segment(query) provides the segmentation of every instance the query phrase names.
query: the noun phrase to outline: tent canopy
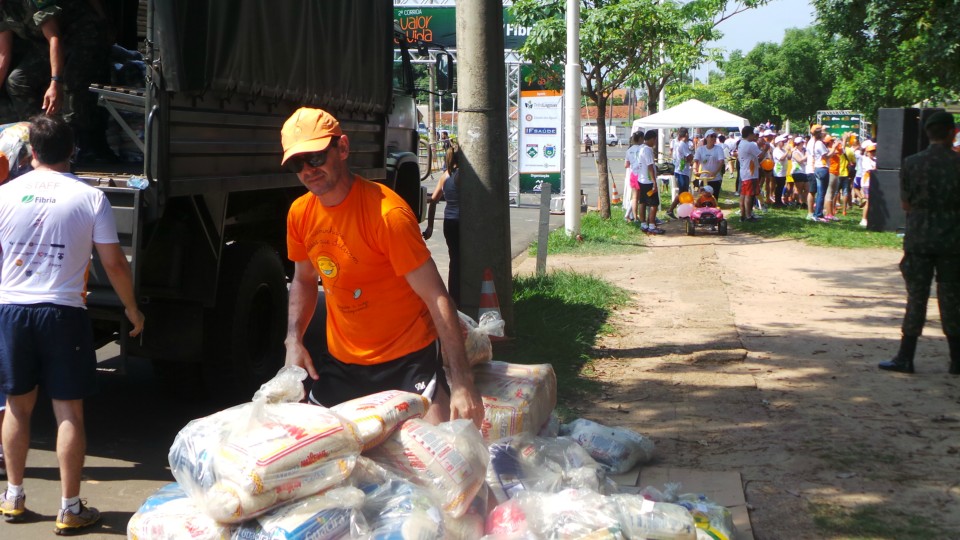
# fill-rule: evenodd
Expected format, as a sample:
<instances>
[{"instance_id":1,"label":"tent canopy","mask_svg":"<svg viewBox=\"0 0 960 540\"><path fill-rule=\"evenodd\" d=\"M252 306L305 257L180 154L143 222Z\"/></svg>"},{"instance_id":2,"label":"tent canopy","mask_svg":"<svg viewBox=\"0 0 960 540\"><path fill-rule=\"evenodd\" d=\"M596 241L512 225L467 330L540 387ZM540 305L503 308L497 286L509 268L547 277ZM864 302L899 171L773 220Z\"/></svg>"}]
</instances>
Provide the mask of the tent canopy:
<instances>
[{"instance_id":1,"label":"tent canopy","mask_svg":"<svg viewBox=\"0 0 960 540\"><path fill-rule=\"evenodd\" d=\"M676 128L682 127L695 128L729 128L733 127L741 128L749 124L748 120L709 105L695 99L691 99L674 107L634 121L632 132L637 132L640 128L647 129Z\"/></svg>"}]
</instances>

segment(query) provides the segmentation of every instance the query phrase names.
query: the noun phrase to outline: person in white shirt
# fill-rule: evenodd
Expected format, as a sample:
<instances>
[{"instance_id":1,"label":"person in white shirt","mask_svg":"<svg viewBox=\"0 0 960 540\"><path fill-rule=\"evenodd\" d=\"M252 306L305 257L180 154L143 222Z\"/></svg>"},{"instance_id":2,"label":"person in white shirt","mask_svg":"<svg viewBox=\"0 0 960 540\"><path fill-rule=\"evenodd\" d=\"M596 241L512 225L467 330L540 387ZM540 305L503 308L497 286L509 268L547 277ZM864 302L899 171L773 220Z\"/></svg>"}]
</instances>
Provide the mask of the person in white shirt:
<instances>
[{"instance_id":1,"label":"person in white shirt","mask_svg":"<svg viewBox=\"0 0 960 540\"><path fill-rule=\"evenodd\" d=\"M813 213L814 220L822 222L828 222L824 215L824 205L829 183L829 166L828 162L830 151L824 141L825 134L821 126L814 126L813 134L813 147L812 149L813 171L816 181L816 194L815 207Z\"/></svg>"},{"instance_id":2,"label":"person in white shirt","mask_svg":"<svg viewBox=\"0 0 960 540\"><path fill-rule=\"evenodd\" d=\"M723 173L725 166L725 152L722 144L717 144L718 134L712 129L707 131L704 137L704 144L698 147L694 154L694 168L696 176L707 183L712 189L716 197L720 197L720 191L722 184Z\"/></svg>"},{"instance_id":3,"label":"person in white shirt","mask_svg":"<svg viewBox=\"0 0 960 540\"><path fill-rule=\"evenodd\" d=\"M876 168L876 144L872 141L867 141L863 146L863 154L862 158L863 175L861 181L861 186L865 202L863 208L862 219L860 223L860 227L866 227L868 223L867 219L870 199L869 198L871 177Z\"/></svg>"},{"instance_id":4,"label":"person in white shirt","mask_svg":"<svg viewBox=\"0 0 960 540\"><path fill-rule=\"evenodd\" d=\"M83 399L96 392L96 360L90 322L85 309L86 284L92 249L96 249L108 278L123 305L134 337L143 330L144 320L134 296L131 269L120 246L111 208L105 194L69 173L74 144L73 131L61 117L41 115L31 120L29 139L36 169L0 187L0 371L0 387L7 395L7 412L3 421L2 437L7 467L8 487L0 499L0 511L9 522L23 519L26 514L23 483L30 440L30 420L41 386L51 399L58 426L56 446L61 475L61 509L56 522L57 531L71 531L96 524L101 516L95 508L85 506L79 499L86 438L84 432Z\"/></svg>"},{"instance_id":5,"label":"person in white shirt","mask_svg":"<svg viewBox=\"0 0 960 540\"><path fill-rule=\"evenodd\" d=\"M690 180L691 168L693 160L693 150L691 142L689 140L689 134L687 128L680 128L677 135L677 139L673 149L672 156L677 187L677 195L673 200L667 213L671 218L675 218L674 211L679 202L679 193L690 192Z\"/></svg>"},{"instance_id":6,"label":"person in white shirt","mask_svg":"<svg viewBox=\"0 0 960 540\"><path fill-rule=\"evenodd\" d=\"M639 191L638 176L640 154L643 136L642 132L636 132L631 135L630 142L630 147L627 149L625 158L626 176L624 183L625 186L624 199L625 221L632 223L638 220L637 214L639 197Z\"/></svg>"},{"instance_id":7,"label":"person in white shirt","mask_svg":"<svg viewBox=\"0 0 960 540\"><path fill-rule=\"evenodd\" d=\"M791 175L793 179L796 192L796 202L804 208L808 208L808 200L809 196L808 191L809 178L805 170L806 163L807 159L806 154L805 141L803 137L798 136L794 138L794 146L791 157L793 161L793 170Z\"/></svg>"},{"instance_id":8,"label":"person in white shirt","mask_svg":"<svg viewBox=\"0 0 960 540\"><path fill-rule=\"evenodd\" d=\"M639 187L638 192L639 206L638 215L642 221L641 228L644 232L651 234L662 234L666 231L656 226L656 216L659 205L659 194L656 183L654 148L657 143L658 130L648 130L643 137L643 143L640 147L639 157L637 161L638 183Z\"/></svg>"},{"instance_id":9,"label":"person in white shirt","mask_svg":"<svg viewBox=\"0 0 960 540\"><path fill-rule=\"evenodd\" d=\"M741 180L740 187L740 221L756 221L760 219L753 215L753 207L759 192L759 162L766 157L768 149L766 142L760 139L758 144L758 137L751 126L745 126L742 130L742 138L737 150Z\"/></svg>"}]
</instances>

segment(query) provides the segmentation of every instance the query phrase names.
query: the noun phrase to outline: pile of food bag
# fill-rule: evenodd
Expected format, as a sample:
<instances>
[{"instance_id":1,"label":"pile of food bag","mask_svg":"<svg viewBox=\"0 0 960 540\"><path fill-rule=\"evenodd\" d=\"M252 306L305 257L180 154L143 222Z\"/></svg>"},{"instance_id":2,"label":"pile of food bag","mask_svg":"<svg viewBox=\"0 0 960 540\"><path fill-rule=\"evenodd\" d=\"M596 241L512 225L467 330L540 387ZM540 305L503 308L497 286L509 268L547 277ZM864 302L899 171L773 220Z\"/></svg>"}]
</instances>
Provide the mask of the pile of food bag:
<instances>
[{"instance_id":1,"label":"pile of food bag","mask_svg":"<svg viewBox=\"0 0 960 540\"><path fill-rule=\"evenodd\" d=\"M168 454L175 481L151 495L128 523L128 539L328 540L345 538L414 540L627 539L691 540L734 538L730 511L697 494L679 494L676 485L662 491L650 486L638 494L621 493L607 474L627 471L652 459L655 446L650 439L625 428L604 426L582 418L561 426L552 413L557 401L556 378L551 365L518 365L484 360L474 366L474 378L484 401L485 415L482 430L464 419L433 425L423 420L431 404L424 396L401 391L381 392L328 408L303 403L305 370L287 366L257 392L251 401L190 422L179 432Z\"/></svg>"}]
</instances>

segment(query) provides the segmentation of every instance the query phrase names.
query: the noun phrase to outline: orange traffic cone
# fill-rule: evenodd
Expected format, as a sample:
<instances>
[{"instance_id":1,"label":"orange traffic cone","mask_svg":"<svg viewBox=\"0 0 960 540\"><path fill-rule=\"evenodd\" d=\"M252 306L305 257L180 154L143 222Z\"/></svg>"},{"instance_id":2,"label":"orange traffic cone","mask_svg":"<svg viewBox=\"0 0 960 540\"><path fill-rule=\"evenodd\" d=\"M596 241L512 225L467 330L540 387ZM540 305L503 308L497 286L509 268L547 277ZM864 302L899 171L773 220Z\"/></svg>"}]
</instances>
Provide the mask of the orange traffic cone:
<instances>
[{"instance_id":1,"label":"orange traffic cone","mask_svg":"<svg viewBox=\"0 0 960 540\"><path fill-rule=\"evenodd\" d=\"M611 204L615 205L622 204L622 200L617 188L615 181L611 178L612 188Z\"/></svg>"},{"instance_id":2,"label":"orange traffic cone","mask_svg":"<svg viewBox=\"0 0 960 540\"><path fill-rule=\"evenodd\" d=\"M478 319L488 312L496 312L500 317L500 310L498 298L496 293L492 269L487 267L484 272L479 303Z\"/></svg>"}]
</instances>

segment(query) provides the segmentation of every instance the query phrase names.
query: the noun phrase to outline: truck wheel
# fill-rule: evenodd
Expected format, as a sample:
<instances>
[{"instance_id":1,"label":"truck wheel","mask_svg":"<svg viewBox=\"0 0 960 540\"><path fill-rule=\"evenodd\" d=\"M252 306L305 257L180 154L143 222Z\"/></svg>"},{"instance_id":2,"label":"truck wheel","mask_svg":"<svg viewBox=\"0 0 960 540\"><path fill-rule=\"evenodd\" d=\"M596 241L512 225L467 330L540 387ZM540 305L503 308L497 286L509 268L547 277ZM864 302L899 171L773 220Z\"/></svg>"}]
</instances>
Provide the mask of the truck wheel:
<instances>
[{"instance_id":1,"label":"truck wheel","mask_svg":"<svg viewBox=\"0 0 960 540\"><path fill-rule=\"evenodd\" d=\"M256 243L240 243L225 248L222 261L216 309L209 328L213 331L207 336L206 345L211 353L205 364L205 381L211 393L248 400L260 385L273 377L283 365L285 352L283 345L287 318L287 285L283 266L276 252L268 245Z\"/></svg>"}]
</instances>

